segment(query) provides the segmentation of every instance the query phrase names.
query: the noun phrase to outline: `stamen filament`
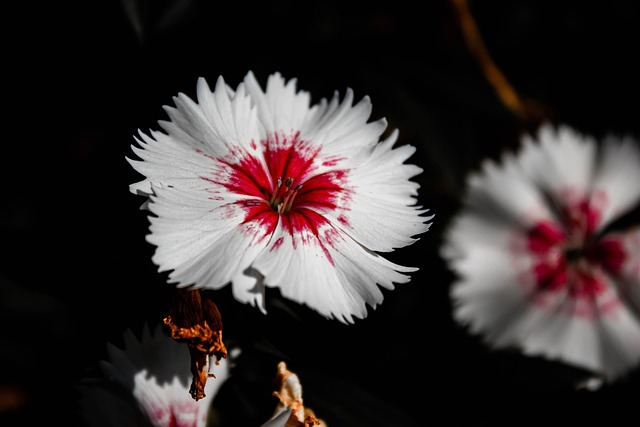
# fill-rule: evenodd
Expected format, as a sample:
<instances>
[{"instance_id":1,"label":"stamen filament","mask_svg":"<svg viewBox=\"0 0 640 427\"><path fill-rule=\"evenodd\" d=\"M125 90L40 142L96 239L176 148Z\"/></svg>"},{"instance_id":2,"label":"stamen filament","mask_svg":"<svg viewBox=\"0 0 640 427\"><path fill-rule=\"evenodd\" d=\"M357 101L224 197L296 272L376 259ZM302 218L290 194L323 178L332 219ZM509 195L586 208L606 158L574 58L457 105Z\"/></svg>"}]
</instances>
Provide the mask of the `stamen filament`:
<instances>
[{"instance_id":1,"label":"stamen filament","mask_svg":"<svg viewBox=\"0 0 640 427\"><path fill-rule=\"evenodd\" d=\"M270 206L275 209L279 213L286 213L291 209L296 192L302 187L302 184L297 185L292 191L291 188L295 180L291 177L287 177L284 183L284 188L282 185L282 178L278 178L277 187L270 200Z\"/></svg>"},{"instance_id":2,"label":"stamen filament","mask_svg":"<svg viewBox=\"0 0 640 427\"><path fill-rule=\"evenodd\" d=\"M279 201L281 196L282 178L278 177L277 185L276 189L273 193L269 203L270 203L271 207L276 206L278 200Z\"/></svg>"},{"instance_id":3,"label":"stamen filament","mask_svg":"<svg viewBox=\"0 0 640 427\"><path fill-rule=\"evenodd\" d=\"M279 213L284 213L288 212L291 208L296 194L302 188L302 184L299 184L292 190L286 192L282 208L282 212Z\"/></svg>"}]
</instances>

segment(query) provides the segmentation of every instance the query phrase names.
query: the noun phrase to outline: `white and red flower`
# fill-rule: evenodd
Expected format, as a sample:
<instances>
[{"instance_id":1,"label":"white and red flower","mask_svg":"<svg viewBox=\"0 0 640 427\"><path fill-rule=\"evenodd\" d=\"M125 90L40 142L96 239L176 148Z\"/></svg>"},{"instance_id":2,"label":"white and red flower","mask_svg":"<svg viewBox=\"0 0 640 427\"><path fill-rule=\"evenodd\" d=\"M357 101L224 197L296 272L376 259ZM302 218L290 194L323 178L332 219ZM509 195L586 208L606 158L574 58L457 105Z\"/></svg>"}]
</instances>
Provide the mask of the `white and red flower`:
<instances>
[{"instance_id":1,"label":"white and red flower","mask_svg":"<svg viewBox=\"0 0 640 427\"><path fill-rule=\"evenodd\" d=\"M187 346L178 343L164 333L159 325L152 331L145 325L142 335L139 339L131 330L127 330L124 336L124 347L120 348L113 344L107 345L109 360L101 361L100 366L106 380L121 387L133 397L144 418L136 418L135 412L128 410L122 403L122 396L109 387L85 387L85 414L92 425L104 425L107 420L116 425L150 425L154 427L203 427L207 425L211 403L222 385L229 377L230 363L229 359L212 360L210 371L215 377L206 383L204 397L197 401L193 399L189 393L192 375L189 369L190 354Z\"/></svg>"},{"instance_id":2,"label":"white and red flower","mask_svg":"<svg viewBox=\"0 0 640 427\"><path fill-rule=\"evenodd\" d=\"M156 246L153 260L161 271L169 271L169 281L179 286L219 289L231 282L236 300L258 306L265 313L264 286L278 287L284 297L309 306L325 316L347 323L367 315L367 304L374 307L384 300L380 287L393 290L395 283L406 283L417 268L396 265L378 254L415 243L416 236L428 230L430 218L423 215L427 210L416 205L418 184L410 179L423 171L418 166L404 163L415 151L414 147L405 145L394 148L398 131L379 141L388 124L384 119L368 122L372 106L367 96L353 106L354 96L350 89L341 101L338 95L310 106L310 93L295 90L296 80L285 81L279 73L270 76L263 92L251 71L234 91L219 77L213 92L202 77L197 83L197 103L182 93L173 99L177 107L164 107L171 121L158 122L165 132L153 131L148 135L141 132L134 151L141 160L128 160L146 179L130 186L131 192L149 197L150 203L144 205L152 212L148 241Z\"/></svg>"},{"instance_id":3,"label":"white and red flower","mask_svg":"<svg viewBox=\"0 0 640 427\"><path fill-rule=\"evenodd\" d=\"M472 333L480 334L494 347L518 346L525 354L542 356L586 369L607 380L614 380L637 366L640 361L640 219L638 212L640 197L640 151L638 142L628 137L608 137L601 141L579 133L569 127L546 125L541 127L536 137L524 137L520 153L504 155L501 163L487 161L481 170L468 178L468 189L461 212L452 220L445 235L442 254L458 277L451 292L456 320L469 327Z\"/></svg>"}]
</instances>

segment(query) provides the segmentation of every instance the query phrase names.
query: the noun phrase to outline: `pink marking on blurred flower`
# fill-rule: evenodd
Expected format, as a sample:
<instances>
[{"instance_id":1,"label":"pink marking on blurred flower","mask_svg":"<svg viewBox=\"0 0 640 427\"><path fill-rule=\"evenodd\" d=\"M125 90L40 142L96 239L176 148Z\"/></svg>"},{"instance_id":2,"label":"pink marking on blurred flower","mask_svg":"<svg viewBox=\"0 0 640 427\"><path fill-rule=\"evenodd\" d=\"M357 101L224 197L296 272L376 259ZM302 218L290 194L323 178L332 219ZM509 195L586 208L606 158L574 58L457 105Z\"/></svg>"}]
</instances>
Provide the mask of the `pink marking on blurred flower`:
<instances>
[{"instance_id":1,"label":"pink marking on blurred flower","mask_svg":"<svg viewBox=\"0 0 640 427\"><path fill-rule=\"evenodd\" d=\"M539 292L557 292L566 288L570 297L576 299L593 299L606 290L606 286L594 271L600 267L606 268L615 274L619 271L627 256L620 240L613 237L601 239L593 233L599 223L601 215L598 208L590 205L587 199L567 206L562 211L563 218L560 224L549 220L543 220L536 223L527 233L528 242L527 246L534 260L532 270L536 283L536 287Z\"/></svg>"}]
</instances>

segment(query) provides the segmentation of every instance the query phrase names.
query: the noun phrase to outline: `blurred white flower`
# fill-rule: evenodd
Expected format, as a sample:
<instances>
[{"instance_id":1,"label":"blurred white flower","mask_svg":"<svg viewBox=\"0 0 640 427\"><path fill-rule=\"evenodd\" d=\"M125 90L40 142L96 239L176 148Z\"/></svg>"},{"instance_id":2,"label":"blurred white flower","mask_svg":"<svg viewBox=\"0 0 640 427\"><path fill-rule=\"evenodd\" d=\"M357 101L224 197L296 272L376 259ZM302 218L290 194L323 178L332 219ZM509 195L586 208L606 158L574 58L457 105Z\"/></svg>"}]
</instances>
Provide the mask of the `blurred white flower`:
<instances>
[{"instance_id":1,"label":"blurred white flower","mask_svg":"<svg viewBox=\"0 0 640 427\"><path fill-rule=\"evenodd\" d=\"M516 155L506 154L500 163L487 161L480 172L470 175L463 207L445 232L442 254L458 277L451 291L455 319L495 347L518 346L525 354L541 356L588 370L610 382L637 366L640 359L640 221L637 214L640 197L640 151L638 142L628 137L608 137L600 142L564 126L553 127L547 124L541 127L536 138L524 137L521 151Z\"/></svg>"},{"instance_id":2,"label":"blurred white flower","mask_svg":"<svg viewBox=\"0 0 640 427\"><path fill-rule=\"evenodd\" d=\"M106 380L130 392L140 411L134 411L127 407L124 401L116 389L105 387L84 387L84 413L88 421L94 426L111 425L149 425L155 427L203 427L207 425L209 409L216 394L229 375L229 359L222 359L217 363L213 361L211 370L216 379L206 383L205 389L206 395L196 402L188 392L191 382L190 357L188 348L165 335L159 325L152 334L145 325L141 339L137 338L131 330L126 331L124 337L124 348L120 349L112 344L107 347L109 360L99 363ZM141 412L143 417L137 416Z\"/></svg>"},{"instance_id":3,"label":"blurred white flower","mask_svg":"<svg viewBox=\"0 0 640 427\"><path fill-rule=\"evenodd\" d=\"M325 316L348 323L367 316L367 303L374 308L384 300L380 288L393 289L395 283L406 283L417 268L396 265L378 254L415 243L418 235L428 230L432 216L422 216L428 211L415 204L419 184L409 180L423 171L418 166L404 163L416 149L407 145L392 148L397 138L397 130L380 142L388 123L383 119L368 123L372 107L368 96L353 106L354 94L348 89L342 102L337 94L329 101L323 99L312 107L310 93L296 90L296 79L287 81L278 73L270 75L264 92L250 71L234 91L220 76L212 92L203 77L197 82L197 103L182 93L174 97L175 107L164 107L171 121L158 121L164 132L152 131L147 135L142 132L133 151L141 160L128 159L133 168L147 178L130 186L132 192L150 198L145 206L151 211L148 241L156 246L153 260L161 271L169 271L169 281L180 287L193 285L200 288L219 289L231 282L235 299L257 306L265 313L264 286L278 287L284 297L308 306Z\"/></svg>"}]
</instances>

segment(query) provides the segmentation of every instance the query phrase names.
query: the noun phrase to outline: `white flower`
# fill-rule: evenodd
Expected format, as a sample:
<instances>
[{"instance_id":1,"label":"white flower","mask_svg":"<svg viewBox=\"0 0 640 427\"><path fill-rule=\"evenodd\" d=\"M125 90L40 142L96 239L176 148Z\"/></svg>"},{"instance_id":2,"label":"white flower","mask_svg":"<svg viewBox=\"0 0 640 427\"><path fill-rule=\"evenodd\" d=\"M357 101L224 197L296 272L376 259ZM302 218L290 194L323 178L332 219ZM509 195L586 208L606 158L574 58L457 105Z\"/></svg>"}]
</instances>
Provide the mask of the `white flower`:
<instances>
[{"instance_id":1,"label":"white flower","mask_svg":"<svg viewBox=\"0 0 640 427\"><path fill-rule=\"evenodd\" d=\"M614 380L638 365L640 358L640 222L637 211L640 200L640 150L636 140L611 136L602 141L580 134L565 126L543 125L535 139L525 136L520 154L505 154L501 164L486 162L481 171L470 175L464 205L445 233L442 254L459 278L452 286L455 319L495 347L519 346L525 354L542 356L588 370L608 380Z\"/></svg>"},{"instance_id":2,"label":"white flower","mask_svg":"<svg viewBox=\"0 0 640 427\"><path fill-rule=\"evenodd\" d=\"M165 132L151 131L149 135L140 132L139 147L131 147L141 160L128 160L146 179L130 186L131 192L149 197L150 232L146 239L156 247L153 259L161 271L169 271L169 281L180 287L193 285L201 288L218 289L230 283L236 300L258 306L264 313L264 286L278 287L284 297L309 306L325 316L347 323L353 322L352 317L366 318L368 304L374 308L384 300L380 288L393 289L395 283L406 283L417 268L398 265L377 254L415 243L417 235L428 230L430 217L421 216L427 211L416 205L418 184L409 180L423 170L417 166L403 163L416 151L414 147L406 145L394 148L397 130L383 141L379 140L387 125L384 119L368 123L372 107L368 96L353 106L354 94L348 89L342 102L337 94L310 107L310 93L296 90L296 79L287 82L277 73L270 76L264 92L250 71L235 91L219 77L213 92L202 77L197 81L197 103L181 93L174 100L176 107L164 107L171 121L158 122Z\"/></svg>"},{"instance_id":3,"label":"white flower","mask_svg":"<svg viewBox=\"0 0 640 427\"><path fill-rule=\"evenodd\" d=\"M97 425L104 425L104 420L95 418L101 417L111 421L116 425L150 425L154 427L206 427L210 406L219 389L229 376L230 362L226 359L222 359L216 364L214 359L211 364L211 372L216 378L206 382L205 388L206 396L197 401L193 399L189 393L191 381L189 350L186 345L180 344L164 334L159 325L152 334L145 325L141 339L137 338L131 330L127 330L124 336L124 348L121 349L110 343L107 348L110 360L102 361L100 365L106 379L130 392L144 415L144 422L134 417L108 388L89 387L85 389L86 415L89 420ZM94 404L91 399L96 400Z\"/></svg>"}]
</instances>

